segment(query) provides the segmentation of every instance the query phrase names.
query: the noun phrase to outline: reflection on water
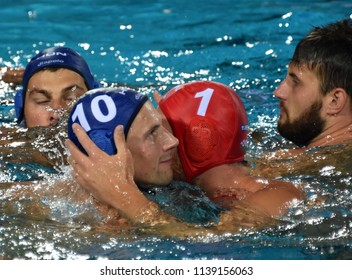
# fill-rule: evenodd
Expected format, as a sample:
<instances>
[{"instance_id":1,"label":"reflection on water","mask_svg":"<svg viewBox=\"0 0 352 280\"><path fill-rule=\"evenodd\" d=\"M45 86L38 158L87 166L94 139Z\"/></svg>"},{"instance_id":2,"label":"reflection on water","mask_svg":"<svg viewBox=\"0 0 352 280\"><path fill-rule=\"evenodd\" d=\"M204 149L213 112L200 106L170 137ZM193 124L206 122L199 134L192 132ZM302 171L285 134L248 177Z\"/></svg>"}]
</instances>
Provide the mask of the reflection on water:
<instances>
[{"instance_id":1,"label":"reflection on water","mask_svg":"<svg viewBox=\"0 0 352 280\"><path fill-rule=\"evenodd\" d=\"M90 196L84 195L77 186L68 183L71 177L70 170L64 163L65 153L62 147L62 134L58 128L44 130L40 128L29 132L22 129L17 129L16 138L10 129L6 129L9 137L2 137L3 144L1 148L2 172L12 176L3 176L0 188L0 255L5 258L54 259L97 259L102 258L125 259L176 259L199 258L269 259L283 258L288 259L343 259L351 257L350 243L352 222L351 205L352 200L350 162L350 146L334 146L312 150L292 158L279 159L268 156L255 159L256 173L292 181L304 186L308 197L307 202L295 205L275 226L268 226L259 230L245 229L231 233L208 234L202 237L167 237L156 229L152 230L125 229L117 230L116 226L104 222L104 215L97 210ZM10 186L7 182L21 181L21 176L15 177L15 173L27 172L27 181L41 179L33 185L29 183ZM26 158L40 166L31 176L27 171ZM42 158L58 159L55 166L49 166ZM41 157L27 158L34 151L38 152L39 144ZM23 165L24 169L11 168L9 158L13 164ZM16 158L10 156L10 150L14 154L20 154ZM52 151L52 147L59 148Z\"/></svg>"},{"instance_id":2,"label":"reflection on water","mask_svg":"<svg viewBox=\"0 0 352 280\"><path fill-rule=\"evenodd\" d=\"M330 178L337 179L340 175L345 176L352 175L352 144L342 144L338 145L312 148L303 152L293 153L289 150L283 149L275 152L264 154L260 158L254 159L252 163L255 168L253 174L272 178L279 177L310 176L326 178L324 181ZM298 152L301 149L297 149Z\"/></svg>"},{"instance_id":3,"label":"reflection on water","mask_svg":"<svg viewBox=\"0 0 352 280\"><path fill-rule=\"evenodd\" d=\"M43 178L48 174L55 173L66 163L66 154L64 142L67 137L65 126L61 124L54 128L26 128L11 126L5 127L1 127L0 132L0 182L23 181L27 181Z\"/></svg>"},{"instance_id":4,"label":"reflection on water","mask_svg":"<svg viewBox=\"0 0 352 280\"><path fill-rule=\"evenodd\" d=\"M176 84L196 79L209 79L225 83L237 90L245 105L248 114L251 133L249 141L248 158L254 168L253 173L292 181L304 186L308 196L308 202L296 205L274 226L269 226L258 231L246 229L233 233L212 234L199 238L163 237L152 231L125 230L119 231L107 224L89 196L80 192L77 186L69 185L70 170L66 165L66 152L63 145L67 131L62 127L51 129L27 129L16 127L14 121L13 98L16 87L0 81L0 258L53 259L196 259L352 259L352 243L351 146L336 146L310 151L287 158L269 155L274 151L293 147L278 136L275 127L278 114L277 101L271 92L286 75L286 66L296 43L313 25L320 25L350 16L345 12L351 9L351 1L339 1L339 5L330 1L316 1L312 3L286 1L222 1L218 3L210 1L167 1L159 0L146 4L142 1L90 1L90 5L70 1L54 4L46 0L26 6L19 3L1 3L2 29L13 32L3 32L0 44L0 65L9 67L23 66L36 51L57 44L75 48L87 59L96 77L107 85L128 84L149 94L151 90L158 89L163 93ZM26 181L26 184L11 186L18 181ZM57 189L53 188L59 181L63 184ZM38 180L31 186L32 180Z\"/></svg>"}]
</instances>

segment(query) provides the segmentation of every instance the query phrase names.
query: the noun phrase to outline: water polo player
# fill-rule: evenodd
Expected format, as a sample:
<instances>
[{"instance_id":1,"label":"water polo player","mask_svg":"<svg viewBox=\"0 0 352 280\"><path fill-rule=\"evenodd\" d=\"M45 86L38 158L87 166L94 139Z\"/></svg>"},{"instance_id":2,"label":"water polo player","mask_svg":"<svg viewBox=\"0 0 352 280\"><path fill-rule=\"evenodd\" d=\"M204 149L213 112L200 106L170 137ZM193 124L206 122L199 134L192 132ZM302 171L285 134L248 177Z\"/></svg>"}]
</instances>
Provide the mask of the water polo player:
<instances>
[{"instance_id":1,"label":"water polo player","mask_svg":"<svg viewBox=\"0 0 352 280\"><path fill-rule=\"evenodd\" d=\"M177 176L182 180L186 180L201 187L209 197L222 206L231 207L239 200L252 199L256 207L261 208L270 214L276 214L285 209L284 202L302 195L291 183L277 180L270 180L251 176L249 168L244 164L247 142L248 123L245 108L240 98L234 90L221 83L205 81L194 81L172 88L159 102L159 106L168 121L173 133L179 139L178 153L181 165L174 170L181 171ZM281 190L275 191L270 190L279 186ZM268 201L263 198L267 195L272 198ZM272 203L275 198L277 203Z\"/></svg>"},{"instance_id":2,"label":"water polo player","mask_svg":"<svg viewBox=\"0 0 352 280\"><path fill-rule=\"evenodd\" d=\"M73 132L72 127L72 123L79 123L96 145L109 155L116 154L116 147L114 141L114 130L119 125L123 125L127 146L131 152L133 157L136 182L148 183L160 185L166 185L170 183L172 179L172 171L173 153L178 143L177 139L162 126L160 115L146 96L130 89L122 88L102 88L89 91L76 102L72 109L68 122L68 133L69 137L77 146L83 150L83 148Z\"/></svg>"},{"instance_id":3,"label":"water polo player","mask_svg":"<svg viewBox=\"0 0 352 280\"><path fill-rule=\"evenodd\" d=\"M110 185L116 193L109 192L109 204L124 212L135 211L144 204L148 205L153 201L158 203L163 211L184 221L200 224L208 224L218 220L219 209L211 202L199 188L180 182L173 181L173 157L176 152L177 139L162 126L162 118L147 97L130 89L122 88L100 88L88 92L78 100L73 107L68 120L68 132L70 140L67 144L73 159L69 160L73 167L76 180L81 186L88 189L96 184L100 186L99 191L103 192L105 187L109 189ZM122 150L117 151L116 133L118 125L123 125L126 140L123 140ZM125 157L127 147L132 156L128 161ZM76 122L80 124L85 133L79 129L72 126ZM118 194L125 188L123 202ZM134 176L128 168L133 161Z\"/></svg>"},{"instance_id":4,"label":"water polo player","mask_svg":"<svg viewBox=\"0 0 352 280\"><path fill-rule=\"evenodd\" d=\"M159 102L159 106L171 126L173 133L179 140L178 153L185 172L185 178L188 182L192 182L194 178L213 167L226 163L243 162L246 152L248 124L245 108L239 97L234 90L225 85L216 82L202 81L197 81L184 84L171 89Z\"/></svg>"},{"instance_id":5,"label":"water polo player","mask_svg":"<svg viewBox=\"0 0 352 280\"><path fill-rule=\"evenodd\" d=\"M76 98L84 94L87 90L95 88L99 86L92 75L88 65L79 53L67 47L54 47L43 50L32 58L26 67L23 75L22 88L16 92L15 99L15 108L17 121L20 125L29 127L42 126L50 126L55 125L62 114L72 103Z\"/></svg>"},{"instance_id":6,"label":"water polo player","mask_svg":"<svg viewBox=\"0 0 352 280\"><path fill-rule=\"evenodd\" d=\"M228 139L237 139L227 146L235 145L232 149L238 151L231 154L233 162L229 162L202 169L202 173L193 179L212 198L229 198L233 201L238 201L238 197L249 207L254 208L270 216L282 214L288 206L288 202L294 199L301 198L301 193L291 183L252 177L248 175L248 170L242 163L245 152L241 147L245 145L247 130L247 124L246 119L241 119L241 114L238 123L246 126L238 128L244 133L239 137L232 137ZM133 182L125 183L127 176L116 174L129 162L119 160L119 154L110 156L93 145L85 133L76 127L74 131L89 156L84 156L71 141L67 143L72 156L71 163L74 169L78 184L90 192L98 199L126 213L127 216L136 218L142 212L137 210L148 206L148 204L133 187ZM128 132L126 145L133 156L135 175L133 180L169 187L165 175L169 173L172 154L175 150L176 144L171 147L162 143L162 135L158 136L154 131L160 129L161 117L155 114L156 110L152 107L145 111L145 105L152 106L148 100L135 118ZM229 95L231 97L219 98L217 104L218 108L225 106L231 106L232 102L236 104L230 111L237 112L236 106L238 97L233 99L234 91L225 86L210 83L204 85L207 87L192 87L192 92L202 92L207 89L213 90L213 95ZM207 113L213 97L209 95L201 107L202 98L196 98L199 110L195 110L195 115ZM195 102L195 94L188 94L188 100L182 98L182 102L174 105L186 107L187 102ZM181 85L167 95L165 102L169 102L167 97L175 95L184 94ZM158 146L163 147L163 156L157 156L154 151ZM178 204L179 209L187 204L194 204L190 199ZM190 133L185 140L196 135L197 126L195 125L194 133ZM189 114L178 108L178 113L184 113L185 118ZM165 195L162 199L167 203L171 200ZM152 218L154 211L150 210L148 218ZM226 128L228 125L217 125L214 130L219 127ZM222 157L227 157L227 152L221 152ZM156 179L163 174L164 181ZM208 153L208 160L210 165L211 152ZM229 119L222 118L221 122L228 122ZM163 165L163 172L155 173L156 169L160 171ZM75 114L76 110L72 110L71 117ZM231 135L239 131L229 131ZM70 119L71 123L79 118ZM78 101L78 107L84 97ZM230 116L226 114L221 116L228 118ZM211 132L205 130L205 136ZM222 142L213 142L221 146ZM179 187L177 195L182 193ZM190 197L191 192L187 192L187 197ZM212 143L211 149L216 150ZM217 115L222 114L219 109ZM117 129L114 134L119 135ZM129 210L122 210L123 206ZM109 115L106 110L104 115ZM172 124L172 118L168 121ZM91 106L90 100L87 105ZM70 138L77 143L76 139ZM150 154L156 155L152 158ZM184 122L178 125L183 126ZM154 174L158 176L151 177Z\"/></svg>"}]
</instances>

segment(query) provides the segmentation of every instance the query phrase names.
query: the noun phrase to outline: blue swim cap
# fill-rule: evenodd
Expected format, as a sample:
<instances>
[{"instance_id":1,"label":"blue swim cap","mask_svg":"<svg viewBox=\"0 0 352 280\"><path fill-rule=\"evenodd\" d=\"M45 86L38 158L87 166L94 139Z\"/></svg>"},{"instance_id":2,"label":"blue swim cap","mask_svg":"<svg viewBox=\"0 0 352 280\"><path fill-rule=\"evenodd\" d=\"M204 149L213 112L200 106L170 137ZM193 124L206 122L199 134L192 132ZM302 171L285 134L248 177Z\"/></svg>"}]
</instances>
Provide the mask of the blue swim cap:
<instances>
[{"instance_id":1,"label":"blue swim cap","mask_svg":"<svg viewBox=\"0 0 352 280\"><path fill-rule=\"evenodd\" d=\"M78 99L71 111L68 121L68 136L84 153L85 151L83 147L82 147L72 129L72 123L79 123L87 133L92 140L97 146L108 154L112 155L117 153L113 136L115 128L119 125L123 125L126 138L130 127L141 108L148 99L148 96L127 88L100 88L89 91Z\"/></svg>"},{"instance_id":2,"label":"blue swim cap","mask_svg":"<svg viewBox=\"0 0 352 280\"><path fill-rule=\"evenodd\" d=\"M32 58L26 67L24 72L22 84L22 89L17 91L15 97L15 110L18 124L23 120L23 113L25 96L29 80L35 73L45 68L66 68L76 72L82 76L85 82L88 89L91 89L99 87L99 84L95 81L87 63L78 52L66 47L53 47L44 50L40 52Z\"/></svg>"}]
</instances>

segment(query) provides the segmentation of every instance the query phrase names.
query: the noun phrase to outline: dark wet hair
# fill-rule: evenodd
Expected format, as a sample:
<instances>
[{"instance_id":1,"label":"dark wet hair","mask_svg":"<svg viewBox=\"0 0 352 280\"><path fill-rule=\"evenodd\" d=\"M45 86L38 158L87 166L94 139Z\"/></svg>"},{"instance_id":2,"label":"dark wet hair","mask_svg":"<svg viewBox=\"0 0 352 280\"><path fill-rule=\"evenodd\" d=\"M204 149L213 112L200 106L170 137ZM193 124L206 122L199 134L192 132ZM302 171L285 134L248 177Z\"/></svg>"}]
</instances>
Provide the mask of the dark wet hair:
<instances>
[{"instance_id":1,"label":"dark wet hair","mask_svg":"<svg viewBox=\"0 0 352 280\"><path fill-rule=\"evenodd\" d=\"M322 94L326 94L335 88L343 88L352 99L352 19L346 19L321 27L314 27L297 45L290 64L297 66L306 66L310 70L314 71L320 81L320 85Z\"/></svg>"}]
</instances>

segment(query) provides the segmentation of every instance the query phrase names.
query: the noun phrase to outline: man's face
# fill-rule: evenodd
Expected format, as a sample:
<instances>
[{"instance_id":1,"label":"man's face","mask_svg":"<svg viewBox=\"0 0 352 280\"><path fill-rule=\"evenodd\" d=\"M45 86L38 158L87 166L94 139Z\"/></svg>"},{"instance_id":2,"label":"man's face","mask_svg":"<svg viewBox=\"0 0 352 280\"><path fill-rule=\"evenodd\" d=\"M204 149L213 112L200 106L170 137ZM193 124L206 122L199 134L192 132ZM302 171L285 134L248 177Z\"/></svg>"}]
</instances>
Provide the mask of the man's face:
<instances>
[{"instance_id":1,"label":"man's face","mask_svg":"<svg viewBox=\"0 0 352 280\"><path fill-rule=\"evenodd\" d=\"M174 158L173 165L173 176L174 180L180 180L185 181L186 179L186 177L184 169L179 156L178 149L175 149L173 153L173 160ZM159 107L158 107L157 111L158 111L162 119L162 124L164 128L166 128L173 136L173 132L170 124L165 116Z\"/></svg>"},{"instance_id":2,"label":"man's face","mask_svg":"<svg viewBox=\"0 0 352 280\"><path fill-rule=\"evenodd\" d=\"M127 145L130 150L133 157L134 163L135 176L134 178L137 183L141 183L157 185L167 185L172 181L173 177L172 165L173 163L173 155L178 144L178 140L162 126L162 122L160 114L159 114L150 102L146 102L136 117L131 126L127 138Z\"/></svg>"},{"instance_id":3,"label":"man's face","mask_svg":"<svg viewBox=\"0 0 352 280\"><path fill-rule=\"evenodd\" d=\"M57 124L64 110L67 110L72 104L75 99L82 95L88 90L84 82L84 80L77 72L62 68L55 71L45 70L40 71L34 74L29 80L25 97L24 114L27 127L46 126L52 126Z\"/></svg>"},{"instance_id":4,"label":"man's face","mask_svg":"<svg viewBox=\"0 0 352 280\"><path fill-rule=\"evenodd\" d=\"M322 97L320 91L318 78L313 72L304 67L297 67L290 65L288 70L288 74L285 79L275 91L275 96L280 99L280 118L278 122L278 130L281 135L291 141L300 146L304 146L308 144L323 131L325 123L321 115L321 109L323 105Z\"/></svg>"}]
</instances>

